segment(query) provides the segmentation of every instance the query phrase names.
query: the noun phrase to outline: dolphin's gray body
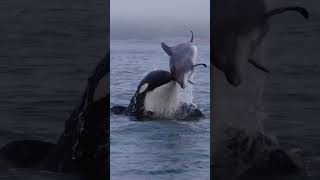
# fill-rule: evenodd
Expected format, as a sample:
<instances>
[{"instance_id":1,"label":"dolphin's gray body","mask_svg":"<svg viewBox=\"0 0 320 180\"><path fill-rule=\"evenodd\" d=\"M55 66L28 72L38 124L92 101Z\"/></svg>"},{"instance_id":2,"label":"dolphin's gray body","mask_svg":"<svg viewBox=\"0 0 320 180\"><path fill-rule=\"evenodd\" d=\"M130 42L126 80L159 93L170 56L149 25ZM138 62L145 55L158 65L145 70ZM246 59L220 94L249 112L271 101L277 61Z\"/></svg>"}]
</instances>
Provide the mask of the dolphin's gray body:
<instances>
[{"instance_id":1,"label":"dolphin's gray body","mask_svg":"<svg viewBox=\"0 0 320 180\"><path fill-rule=\"evenodd\" d=\"M197 48L193 43L193 33L191 30L192 36L190 42L184 43L179 44L171 47L166 44L162 41L161 45L163 49L167 54L170 58L169 63L170 61L170 71L174 80L178 82L180 84L181 88L185 88L186 86L187 81L191 83L190 78L192 75L195 67L199 65L202 65L206 67L206 65L204 64L196 64L197 58Z\"/></svg>"},{"instance_id":2,"label":"dolphin's gray body","mask_svg":"<svg viewBox=\"0 0 320 180\"><path fill-rule=\"evenodd\" d=\"M246 0L242 1L236 0L217 0L212 2L214 7L212 24L213 28L213 65L225 73L225 76L229 83L235 86L240 85L244 77L243 67L249 63L255 67L265 72L269 72L269 70L262 65L262 63L255 59L252 59L253 55L259 47L263 40L269 30L268 20L275 15L290 11L295 11L299 13L305 18L309 17L308 11L302 7L283 7L268 11L266 6L263 0Z\"/></svg>"}]
</instances>

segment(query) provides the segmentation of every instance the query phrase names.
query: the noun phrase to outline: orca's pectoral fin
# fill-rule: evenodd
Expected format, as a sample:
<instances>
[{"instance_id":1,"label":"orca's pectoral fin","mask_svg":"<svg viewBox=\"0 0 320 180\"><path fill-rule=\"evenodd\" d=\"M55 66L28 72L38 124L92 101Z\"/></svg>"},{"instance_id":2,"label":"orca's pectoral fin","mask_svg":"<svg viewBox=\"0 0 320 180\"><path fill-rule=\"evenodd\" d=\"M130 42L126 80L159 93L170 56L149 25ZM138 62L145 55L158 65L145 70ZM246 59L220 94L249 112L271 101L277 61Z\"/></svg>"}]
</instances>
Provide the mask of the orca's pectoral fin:
<instances>
[{"instance_id":1,"label":"orca's pectoral fin","mask_svg":"<svg viewBox=\"0 0 320 180\"><path fill-rule=\"evenodd\" d=\"M55 144L52 143L35 140L23 140L19 141L14 141L7 144L3 147L2 147L0 151L1 157L11 165L17 168L23 168L40 167L45 161L48 155L49 151L54 148Z\"/></svg>"},{"instance_id":2,"label":"orca's pectoral fin","mask_svg":"<svg viewBox=\"0 0 320 180\"><path fill-rule=\"evenodd\" d=\"M122 106L115 106L111 108L111 112L114 114L119 115L125 115L127 113L127 109L129 108Z\"/></svg>"},{"instance_id":3,"label":"orca's pectoral fin","mask_svg":"<svg viewBox=\"0 0 320 180\"><path fill-rule=\"evenodd\" d=\"M252 59L249 59L248 62L258 69L266 73L270 73L270 70L265 67L261 64Z\"/></svg>"}]
</instances>

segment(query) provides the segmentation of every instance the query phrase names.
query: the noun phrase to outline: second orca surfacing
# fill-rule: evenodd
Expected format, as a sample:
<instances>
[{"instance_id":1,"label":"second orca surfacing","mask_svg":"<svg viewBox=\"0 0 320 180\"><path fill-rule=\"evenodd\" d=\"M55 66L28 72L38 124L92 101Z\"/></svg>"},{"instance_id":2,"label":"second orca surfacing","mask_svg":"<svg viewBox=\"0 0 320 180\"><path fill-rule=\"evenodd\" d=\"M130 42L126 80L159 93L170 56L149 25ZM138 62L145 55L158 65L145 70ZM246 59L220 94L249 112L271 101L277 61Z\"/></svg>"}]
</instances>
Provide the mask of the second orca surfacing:
<instances>
[{"instance_id":1,"label":"second orca surfacing","mask_svg":"<svg viewBox=\"0 0 320 180\"><path fill-rule=\"evenodd\" d=\"M185 43L181 43L175 46L171 47L162 42L161 45L164 50L170 58L170 72L163 70L156 70L149 73L142 79L137 87L136 91L127 107L121 106L115 106L110 109L113 114L121 114L135 117L139 120L143 120L145 118L159 119L163 118L186 119L203 117L202 112L198 109L196 105L191 102L185 101L179 94L187 87L186 83L194 84L192 80L194 69L197 66L201 65L205 67L207 66L204 64L196 64L197 56L197 47L193 43L193 33L191 30L192 36L190 42Z\"/></svg>"}]
</instances>

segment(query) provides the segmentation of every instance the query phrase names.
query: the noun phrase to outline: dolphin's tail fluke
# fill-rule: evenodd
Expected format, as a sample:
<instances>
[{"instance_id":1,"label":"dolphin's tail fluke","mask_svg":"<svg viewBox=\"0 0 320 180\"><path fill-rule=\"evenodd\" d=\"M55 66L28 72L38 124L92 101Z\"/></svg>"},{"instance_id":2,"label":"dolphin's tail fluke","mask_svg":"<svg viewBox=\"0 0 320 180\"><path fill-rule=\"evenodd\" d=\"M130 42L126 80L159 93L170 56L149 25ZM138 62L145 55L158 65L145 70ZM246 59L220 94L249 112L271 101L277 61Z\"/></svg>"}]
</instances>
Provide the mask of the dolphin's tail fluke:
<instances>
[{"instance_id":1,"label":"dolphin's tail fluke","mask_svg":"<svg viewBox=\"0 0 320 180\"><path fill-rule=\"evenodd\" d=\"M266 18L264 19L267 19L275 15L281 14L288 11L295 11L299 13L307 19L309 18L309 12L304 8L302 7L294 6L292 7L284 7L275 9L270 11L266 13L264 17Z\"/></svg>"},{"instance_id":2,"label":"dolphin's tail fluke","mask_svg":"<svg viewBox=\"0 0 320 180\"><path fill-rule=\"evenodd\" d=\"M194 36L193 35L193 31L190 31L192 36L191 37L190 43L191 42L192 44Z\"/></svg>"}]
</instances>

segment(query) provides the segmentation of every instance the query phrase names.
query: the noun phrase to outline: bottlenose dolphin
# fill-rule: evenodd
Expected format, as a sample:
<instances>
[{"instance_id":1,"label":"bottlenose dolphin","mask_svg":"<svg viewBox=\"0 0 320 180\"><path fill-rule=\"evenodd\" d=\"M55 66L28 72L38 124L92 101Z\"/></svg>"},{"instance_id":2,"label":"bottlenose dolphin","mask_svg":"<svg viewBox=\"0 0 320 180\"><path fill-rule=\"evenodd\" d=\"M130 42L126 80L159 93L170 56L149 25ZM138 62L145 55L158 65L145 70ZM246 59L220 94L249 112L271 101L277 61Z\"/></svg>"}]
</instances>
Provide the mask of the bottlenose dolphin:
<instances>
[{"instance_id":1,"label":"bottlenose dolphin","mask_svg":"<svg viewBox=\"0 0 320 180\"><path fill-rule=\"evenodd\" d=\"M240 85L243 77L243 66L249 63L256 68L265 72L269 72L269 70L260 62L252 58L253 54L257 51L269 30L268 20L272 17L279 14L290 11L294 11L299 13L305 18L309 18L309 13L305 8L296 6L288 7L281 7L268 11L265 4L262 0L244 0L246 1L230 0L224 1L213 1L213 5L214 9L213 14L213 55L212 62L217 68L224 72L225 76L229 83L235 86Z\"/></svg>"},{"instance_id":2,"label":"bottlenose dolphin","mask_svg":"<svg viewBox=\"0 0 320 180\"><path fill-rule=\"evenodd\" d=\"M188 82L192 84L193 84L191 80L189 79L191 78L194 71L194 68L200 65L206 67L206 64L196 64L197 58L197 48L193 43L193 32L191 31L192 36L190 42L184 43L179 44L171 47L164 43L165 42L160 42L163 49L167 54L170 58L169 62L170 66L170 71L174 80L178 82L183 90L186 86L187 81Z\"/></svg>"}]
</instances>

